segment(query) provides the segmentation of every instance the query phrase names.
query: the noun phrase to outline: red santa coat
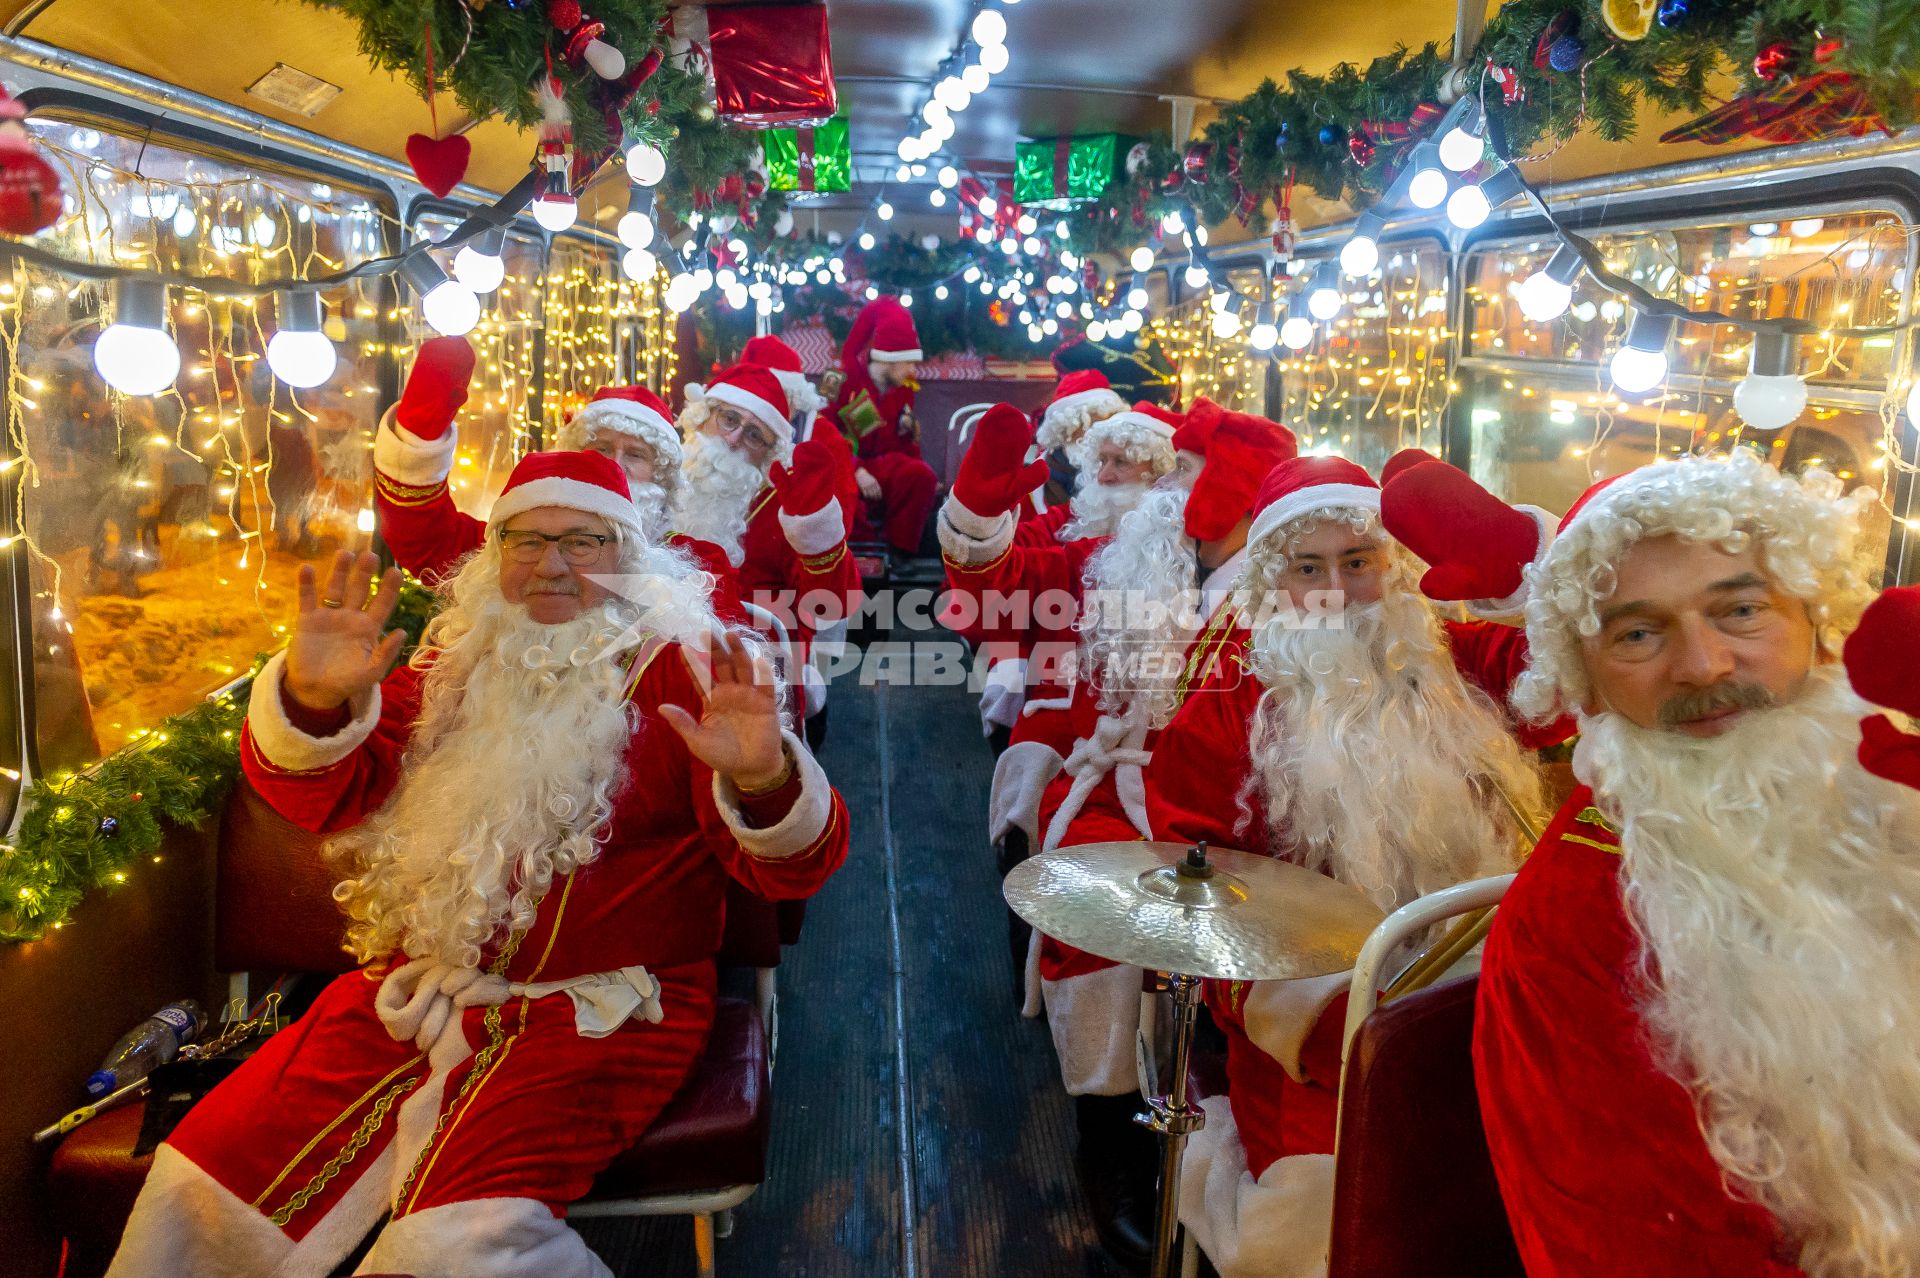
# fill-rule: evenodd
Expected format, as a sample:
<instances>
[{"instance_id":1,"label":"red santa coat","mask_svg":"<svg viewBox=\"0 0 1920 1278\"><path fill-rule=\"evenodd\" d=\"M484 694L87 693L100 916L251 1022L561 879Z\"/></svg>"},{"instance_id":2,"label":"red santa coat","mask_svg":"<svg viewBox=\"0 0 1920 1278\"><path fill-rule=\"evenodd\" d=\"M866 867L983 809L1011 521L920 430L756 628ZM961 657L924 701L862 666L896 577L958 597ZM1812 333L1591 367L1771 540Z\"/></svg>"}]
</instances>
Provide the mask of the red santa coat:
<instances>
[{"instance_id":1,"label":"red santa coat","mask_svg":"<svg viewBox=\"0 0 1920 1278\"><path fill-rule=\"evenodd\" d=\"M794 548L776 491L769 483L749 503L738 575L743 598L783 618L803 656L815 632L850 614L858 605L861 587L858 569L848 550L843 516L832 515L839 528L837 537L820 531L818 514L808 517L823 551L807 555Z\"/></svg>"},{"instance_id":2,"label":"red santa coat","mask_svg":"<svg viewBox=\"0 0 1920 1278\"><path fill-rule=\"evenodd\" d=\"M385 1210L398 1220L440 1206L489 1197L545 1202L555 1215L652 1121L697 1058L710 1028L727 878L773 899L807 897L843 862L848 844L846 810L803 746L787 738L799 766L794 782L766 799L743 800L699 762L658 714L660 704L697 707L701 696L678 645L655 645L636 661L628 695L641 714L627 751L631 783L618 797L600 858L552 884L530 929L488 946L482 965L516 983L548 982L640 965L658 982L663 1017L657 1024L630 1018L602 1038L583 1036L568 996L520 997L458 1013L471 1054L448 1073L408 1041L394 1041L373 1010L385 964L336 978L297 1026L275 1038L194 1109L164 1146L123 1245L122 1257L164 1253L180 1232L179 1218L273 1258L292 1251L338 1262ZM421 693L422 673L399 668L339 733L316 738L294 724L312 720L283 701L278 657L258 679L241 746L245 775L279 812L307 829L325 833L351 827L382 804L397 780Z\"/></svg>"},{"instance_id":3,"label":"red santa coat","mask_svg":"<svg viewBox=\"0 0 1920 1278\"><path fill-rule=\"evenodd\" d=\"M1567 799L1500 904L1481 965L1474 1047L1476 1077L1490 1149L1522 1260L1533 1278L1604 1278L1628 1274L1671 1274L1702 1278L1790 1278L1801 1273L1770 1212L1727 1193L1720 1168L1706 1147L1691 1094L1655 1062L1639 1007L1642 948L1624 909L1618 834L1592 805L1592 792L1582 785Z\"/></svg>"}]
</instances>

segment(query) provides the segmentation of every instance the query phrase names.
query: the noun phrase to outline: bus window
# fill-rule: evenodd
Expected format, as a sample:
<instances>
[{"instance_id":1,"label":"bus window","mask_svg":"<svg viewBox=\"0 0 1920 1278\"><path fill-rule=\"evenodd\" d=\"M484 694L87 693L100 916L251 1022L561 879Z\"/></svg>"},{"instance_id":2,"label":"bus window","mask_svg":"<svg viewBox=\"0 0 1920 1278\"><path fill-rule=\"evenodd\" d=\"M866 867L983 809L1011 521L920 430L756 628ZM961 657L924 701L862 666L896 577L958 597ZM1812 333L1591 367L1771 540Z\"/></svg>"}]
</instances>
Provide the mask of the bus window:
<instances>
[{"instance_id":1,"label":"bus window","mask_svg":"<svg viewBox=\"0 0 1920 1278\"><path fill-rule=\"evenodd\" d=\"M170 312L182 367L173 389L153 397L121 397L104 385L91 360L104 309L102 289L19 263L0 287L16 337L17 377L11 388L24 459L23 508L29 550L34 657L34 733L42 772L78 767L127 744L247 669L256 653L272 648L293 605L295 571L367 536L372 433L380 410L386 346L386 286L354 284L322 292L339 367L322 387L295 392L272 376L263 352L274 327L273 303L210 298L196 290L173 288ZM30 125L71 174L73 210L45 238L65 257L251 280L325 274L384 253L389 229L378 205L361 193L170 147L150 136L121 137L94 127L34 119Z\"/></svg>"}]
</instances>

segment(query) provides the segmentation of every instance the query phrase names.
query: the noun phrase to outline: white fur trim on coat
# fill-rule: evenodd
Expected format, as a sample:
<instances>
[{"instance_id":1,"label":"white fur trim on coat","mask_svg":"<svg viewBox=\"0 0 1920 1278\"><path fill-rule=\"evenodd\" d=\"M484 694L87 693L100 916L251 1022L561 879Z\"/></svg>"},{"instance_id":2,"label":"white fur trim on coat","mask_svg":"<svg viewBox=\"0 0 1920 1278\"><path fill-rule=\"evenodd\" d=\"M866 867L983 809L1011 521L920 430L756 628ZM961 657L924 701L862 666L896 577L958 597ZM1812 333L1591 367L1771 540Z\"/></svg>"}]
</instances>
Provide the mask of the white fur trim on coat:
<instances>
[{"instance_id":1,"label":"white fur trim on coat","mask_svg":"<svg viewBox=\"0 0 1920 1278\"><path fill-rule=\"evenodd\" d=\"M1005 657L990 663L982 686L979 703L983 735L990 736L995 726L1010 728L1018 724L1025 697L1027 661L1020 657Z\"/></svg>"},{"instance_id":2,"label":"white fur trim on coat","mask_svg":"<svg viewBox=\"0 0 1920 1278\"><path fill-rule=\"evenodd\" d=\"M1228 1097L1210 1097L1201 1102L1206 1124L1190 1138L1183 1165L1178 1215L1223 1278L1325 1278L1330 1241L1335 1159L1332 1155L1295 1155L1276 1160L1256 1182L1250 1174Z\"/></svg>"},{"instance_id":3,"label":"white fur trim on coat","mask_svg":"<svg viewBox=\"0 0 1920 1278\"><path fill-rule=\"evenodd\" d=\"M1025 740L1012 743L996 761L989 794L989 839L998 843L1010 830L1019 829L1027 835L1030 849L1038 850L1040 835L1038 824L1039 805L1046 786L1064 765L1063 757L1046 744L1036 740Z\"/></svg>"},{"instance_id":4,"label":"white fur trim on coat","mask_svg":"<svg viewBox=\"0 0 1920 1278\"><path fill-rule=\"evenodd\" d=\"M286 654L284 649L270 658L253 681L246 721L256 749L267 762L285 771L302 772L329 767L347 758L369 738L380 719L382 700L379 685L349 704L353 717L339 732L324 738L315 738L294 727L281 700L284 686Z\"/></svg>"},{"instance_id":5,"label":"white fur trim on coat","mask_svg":"<svg viewBox=\"0 0 1920 1278\"><path fill-rule=\"evenodd\" d=\"M374 466L379 473L400 484L412 487L427 487L445 481L450 474L457 445L456 430L451 426L437 439L423 440L396 422L396 405L388 408L381 418L374 442Z\"/></svg>"},{"instance_id":6,"label":"white fur trim on coat","mask_svg":"<svg viewBox=\"0 0 1920 1278\"><path fill-rule=\"evenodd\" d=\"M775 826L760 828L749 825L740 807L738 794L732 784L716 773L712 784L715 803L736 840L751 855L765 859L782 859L796 855L814 844L826 828L832 809L832 788L821 768L803 742L791 732L783 729L783 738L793 758L802 788L787 815Z\"/></svg>"},{"instance_id":7,"label":"white fur trim on coat","mask_svg":"<svg viewBox=\"0 0 1920 1278\"><path fill-rule=\"evenodd\" d=\"M545 1204L531 1198L497 1197L445 1204L397 1218L385 1227L357 1273L403 1273L419 1278L465 1278L483 1274L491 1278L612 1278L612 1273L563 1218L556 1218Z\"/></svg>"},{"instance_id":8,"label":"white fur trim on coat","mask_svg":"<svg viewBox=\"0 0 1920 1278\"><path fill-rule=\"evenodd\" d=\"M1351 970L1317 977L1286 980L1261 980L1252 983L1243 1007L1247 1037L1266 1054L1274 1058L1296 1082L1307 1082L1300 1062L1301 1050L1328 1006L1351 986ZM1337 1090L1338 1078L1312 1080Z\"/></svg>"},{"instance_id":9,"label":"white fur trim on coat","mask_svg":"<svg viewBox=\"0 0 1920 1278\"><path fill-rule=\"evenodd\" d=\"M791 514L782 508L778 515L778 520L789 544L798 555L810 557L825 554L841 544L845 537L845 523L843 513L836 497L815 512L802 515Z\"/></svg>"},{"instance_id":10,"label":"white fur trim on coat","mask_svg":"<svg viewBox=\"0 0 1920 1278\"><path fill-rule=\"evenodd\" d=\"M295 1249L292 1240L265 1216L240 1199L167 1143L156 1149L152 1165L129 1216L118 1249L108 1269L108 1278L174 1278L185 1273L212 1278L243 1278L274 1273Z\"/></svg>"},{"instance_id":11,"label":"white fur trim on coat","mask_svg":"<svg viewBox=\"0 0 1920 1278\"><path fill-rule=\"evenodd\" d=\"M1526 584L1526 574L1523 570L1521 585L1511 594L1503 599L1474 600L1467 603L1468 612L1483 619L1494 620L1516 617L1523 612L1530 593ZM1536 506L1521 503L1513 508L1533 519L1538 530L1539 538L1534 555L1528 567L1542 562L1555 536L1558 519L1549 512Z\"/></svg>"},{"instance_id":12,"label":"white fur trim on coat","mask_svg":"<svg viewBox=\"0 0 1920 1278\"><path fill-rule=\"evenodd\" d=\"M1140 1031L1142 969L1128 965L1118 965L1054 981L1041 980L1047 1017L1065 1090L1072 1095L1120 1096L1136 1092L1139 1082L1135 1051Z\"/></svg>"},{"instance_id":13,"label":"white fur trim on coat","mask_svg":"<svg viewBox=\"0 0 1920 1278\"><path fill-rule=\"evenodd\" d=\"M941 507L937 524L938 538L944 553L964 565L987 563L998 557L1012 544L1016 522L1010 511L991 517L976 514L950 495Z\"/></svg>"}]
</instances>

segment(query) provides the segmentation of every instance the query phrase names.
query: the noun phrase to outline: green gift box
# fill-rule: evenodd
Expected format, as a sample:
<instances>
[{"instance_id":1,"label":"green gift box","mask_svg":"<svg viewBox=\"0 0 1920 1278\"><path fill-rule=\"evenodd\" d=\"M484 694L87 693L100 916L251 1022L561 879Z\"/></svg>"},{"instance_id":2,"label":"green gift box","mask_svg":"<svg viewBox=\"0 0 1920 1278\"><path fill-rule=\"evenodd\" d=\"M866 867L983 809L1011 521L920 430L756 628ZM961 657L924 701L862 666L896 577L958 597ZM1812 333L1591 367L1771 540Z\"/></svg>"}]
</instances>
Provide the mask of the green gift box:
<instances>
[{"instance_id":1,"label":"green gift box","mask_svg":"<svg viewBox=\"0 0 1920 1278\"><path fill-rule=\"evenodd\" d=\"M762 135L770 187L776 191L801 193L824 192L849 192L851 184L851 156L848 118L840 116L814 127L766 130Z\"/></svg>"},{"instance_id":2,"label":"green gift box","mask_svg":"<svg viewBox=\"0 0 1920 1278\"><path fill-rule=\"evenodd\" d=\"M1038 140L1017 144L1013 196L1022 206L1064 210L1098 199L1118 175L1130 140L1114 133Z\"/></svg>"}]
</instances>

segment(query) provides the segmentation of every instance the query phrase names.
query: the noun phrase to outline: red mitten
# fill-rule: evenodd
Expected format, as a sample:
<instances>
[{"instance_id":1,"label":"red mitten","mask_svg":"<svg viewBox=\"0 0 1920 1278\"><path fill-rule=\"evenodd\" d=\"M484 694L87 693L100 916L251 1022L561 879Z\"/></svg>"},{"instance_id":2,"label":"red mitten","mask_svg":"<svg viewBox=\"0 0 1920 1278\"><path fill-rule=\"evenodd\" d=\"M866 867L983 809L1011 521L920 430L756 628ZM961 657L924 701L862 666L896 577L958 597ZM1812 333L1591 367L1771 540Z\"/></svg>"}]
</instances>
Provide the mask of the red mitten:
<instances>
[{"instance_id":1,"label":"red mitten","mask_svg":"<svg viewBox=\"0 0 1920 1278\"><path fill-rule=\"evenodd\" d=\"M793 516L807 516L819 511L835 498L837 470L833 453L818 440L810 440L795 446L791 466L775 465L771 476L783 513Z\"/></svg>"},{"instance_id":2,"label":"red mitten","mask_svg":"<svg viewBox=\"0 0 1920 1278\"><path fill-rule=\"evenodd\" d=\"M442 336L430 339L421 345L395 411L395 422L419 440L436 440L446 433L468 397L468 386L475 364L475 353L464 336Z\"/></svg>"},{"instance_id":3,"label":"red mitten","mask_svg":"<svg viewBox=\"0 0 1920 1278\"><path fill-rule=\"evenodd\" d=\"M1439 461L1432 453L1422 448L1406 448L1395 453L1383 466L1378 477L1380 485L1384 489L1394 478L1414 466Z\"/></svg>"},{"instance_id":4,"label":"red mitten","mask_svg":"<svg viewBox=\"0 0 1920 1278\"><path fill-rule=\"evenodd\" d=\"M1421 583L1423 593L1435 600L1505 599L1520 588L1523 568L1532 561L1540 545L1540 529L1533 518L1494 497L1461 470L1431 458L1428 463L1411 465L1396 474L1382 492L1382 522L1387 531L1430 566Z\"/></svg>"},{"instance_id":5,"label":"red mitten","mask_svg":"<svg viewBox=\"0 0 1920 1278\"><path fill-rule=\"evenodd\" d=\"M1920 585L1887 589L1867 608L1843 648L1843 661L1854 692L1867 701L1920 719L1920 680L1914 677L1915 658L1920 656Z\"/></svg>"},{"instance_id":6,"label":"red mitten","mask_svg":"<svg viewBox=\"0 0 1920 1278\"><path fill-rule=\"evenodd\" d=\"M1903 732L1886 715L1875 715L1861 720L1862 740L1857 751L1859 762L1869 772L1886 780L1920 790L1920 736Z\"/></svg>"},{"instance_id":7,"label":"red mitten","mask_svg":"<svg viewBox=\"0 0 1920 1278\"><path fill-rule=\"evenodd\" d=\"M997 404L980 417L973 442L963 458L952 488L952 496L971 513L990 519L1013 510L1028 495L1045 484L1049 473L1045 460L1026 461L1034 437L1031 424L1022 412L1008 404Z\"/></svg>"}]
</instances>

